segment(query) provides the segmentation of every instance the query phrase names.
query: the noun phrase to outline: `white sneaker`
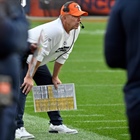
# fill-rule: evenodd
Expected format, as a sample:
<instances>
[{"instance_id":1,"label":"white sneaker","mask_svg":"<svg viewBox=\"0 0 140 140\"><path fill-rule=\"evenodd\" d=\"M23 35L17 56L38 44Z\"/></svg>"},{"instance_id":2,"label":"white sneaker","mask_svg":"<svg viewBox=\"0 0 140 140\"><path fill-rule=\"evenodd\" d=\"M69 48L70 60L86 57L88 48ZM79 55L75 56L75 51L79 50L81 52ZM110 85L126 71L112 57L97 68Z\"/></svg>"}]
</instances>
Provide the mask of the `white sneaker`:
<instances>
[{"instance_id":1,"label":"white sneaker","mask_svg":"<svg viewBox=\"0 0 140 140\"><path fill-rule=\"evenodd\" d=\"M78 131L74 129L71 129L64 125L56 125L50 124L49 133L63 133L74 134L78 133Z\"/></svg>"},{"instance_id":2,"label":"white sneaker","mask_svg":"<svg viewBox=\"0 0 140 140\"><path fill-rule=\"evenodd\" d=\"M21 128L16 129L15 136L16 139L34 139L35 138L32 134L28 133L24 127L19 127Z\"/></svg>"}]
</instances>

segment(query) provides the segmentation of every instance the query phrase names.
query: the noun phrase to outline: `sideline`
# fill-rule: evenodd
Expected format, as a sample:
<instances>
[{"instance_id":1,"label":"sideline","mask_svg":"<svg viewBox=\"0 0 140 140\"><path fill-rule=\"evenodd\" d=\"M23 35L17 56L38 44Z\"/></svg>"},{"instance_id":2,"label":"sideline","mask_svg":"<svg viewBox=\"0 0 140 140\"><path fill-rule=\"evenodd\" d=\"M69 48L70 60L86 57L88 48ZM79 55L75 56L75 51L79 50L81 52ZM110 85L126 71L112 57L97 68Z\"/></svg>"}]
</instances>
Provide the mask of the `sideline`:
<instances>
[{"instance_id":1,"label":"sideline","mask_svg":"<svg viewBox=\"0 0 140 140\"><path fill-rule=\"evenodd\" d=\"M34 116L28 115L30 114L25 113L24 117L25 123L26 121L25 126L27 130L28 131L34 135L36 140L48 140L46 139L53 140L117 140L109 137L106 137L92 132L86 131L82 129L76 129L80 132L77 134L73 134L75 135L69 134L50 134L48 133L49 125L47 124L48 120L40 117Z\"/></svg>"},{"instance_id":2,"label":"sideline","mask_svg":"<svg viewBox=\"0 0 140 140\"><path fill-rule=\"evenodd\" d=\"M106 22L108 20L108 16L88 16L86 17L82 17L82 21L86 21L95 22ZM31 21L43 21L41 22L47 21L51 21L59 17L40 17L26 16L27 19Z\"/></svg>"}]
</instances>

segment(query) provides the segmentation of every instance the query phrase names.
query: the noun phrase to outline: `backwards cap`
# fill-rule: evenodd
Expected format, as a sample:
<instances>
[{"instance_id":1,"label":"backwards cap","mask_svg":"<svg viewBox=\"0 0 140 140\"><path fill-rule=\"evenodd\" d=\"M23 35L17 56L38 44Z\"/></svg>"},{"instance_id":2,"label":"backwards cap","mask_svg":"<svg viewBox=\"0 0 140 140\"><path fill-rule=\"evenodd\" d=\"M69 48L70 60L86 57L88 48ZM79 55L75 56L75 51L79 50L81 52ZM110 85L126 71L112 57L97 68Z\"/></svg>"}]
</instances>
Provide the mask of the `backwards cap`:
<instances>
[{"instance_id":1,"label":"backwards cap","mask_svg":"<svg viewBox=\"0 0 140 140\"><path fill-rule=\"evenodd\" d=\"M78 3L72 1L65 3L62 7L60 13L60 15L64 15L69 14L75 16L83 16L81 15L86 16L89 14L85 11L82 11L81 8Z\"/></svg>"}]
</instances>

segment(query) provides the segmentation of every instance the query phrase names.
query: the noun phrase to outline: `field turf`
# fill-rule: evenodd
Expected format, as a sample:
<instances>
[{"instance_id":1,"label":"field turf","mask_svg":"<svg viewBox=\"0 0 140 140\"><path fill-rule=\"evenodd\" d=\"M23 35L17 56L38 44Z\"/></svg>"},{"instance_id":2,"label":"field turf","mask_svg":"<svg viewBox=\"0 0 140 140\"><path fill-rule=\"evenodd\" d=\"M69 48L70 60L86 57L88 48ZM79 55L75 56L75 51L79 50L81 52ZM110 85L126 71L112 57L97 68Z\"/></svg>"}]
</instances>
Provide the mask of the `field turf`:
<instances>
[{"instance_id":1,"label":"field turf","mask_svg":"<svg viewBox=\"0 0 140 140\"><path fill-rule=\"evenodd\" d=\"M64 122L68 127L78 129L79 133L75 135L61 134L48 134L49 123L48 125L49 119L46 113L35 113L33 103L33 96L31 92L27 98L26 108L24 117L25 125L26 129L36 137L36 140L99 140L129 140L129 136L124 102L122 89L124 84L126 80L126 72L119 69L112 69L108 68L105 62L104 57L103 50L104 52L103 43L104 35L106 27L106 20L84 20L83 18L83 23L86 29L81 29L81 32L77 41L75 44L73 51L63 67L59 76L59 77L63 83L75 83L76 96L77 102L77 110L69 111L60 111ZM31 28L45 22L43 21L31 21ZM49 63L48 66L52 72L53 67L53 63Z\"/></svg>"}]
</instances>

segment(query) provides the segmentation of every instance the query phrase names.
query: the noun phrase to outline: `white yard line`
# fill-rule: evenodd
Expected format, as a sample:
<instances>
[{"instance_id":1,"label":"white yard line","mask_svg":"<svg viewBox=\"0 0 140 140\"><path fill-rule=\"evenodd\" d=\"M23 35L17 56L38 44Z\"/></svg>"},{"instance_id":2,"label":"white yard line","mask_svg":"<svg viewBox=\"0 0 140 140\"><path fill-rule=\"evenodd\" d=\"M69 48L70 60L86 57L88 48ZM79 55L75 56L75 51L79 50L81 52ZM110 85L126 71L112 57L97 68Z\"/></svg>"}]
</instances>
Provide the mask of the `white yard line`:
<instances>
[{"instance_id":1,"label":"white yard line","mask_svg":"<svg viewBox=\"0 0 140 140\"><path fill-rule=\"evenodd\" d=\"M127 129L128 127L127 126L123 127L120 126L116 127L101 127L95 128L99 130L107 129L111 130L109 129Z\"/></svg>"},{"instance_id":2,"label":"white yard line","mask_svg":"<svg viewBox=\"0 0 140 140\"><path fill-rule=\"evenodd\" d=\"M89 84L85 85L87 84L82 85L81 83L80 85L76 84L76 86L81 87L122 87L124 85L122 84L90 84L92 85Z\"/></svg>"},{"instance_id":3,"label":"white yard line","mask_svg":"<svg viewBox=\"0 0 140 140\"><path fill-rule=\"evenodd\" d=\"M122 122L126 122L126 120L95 120L85 121L87 120L83 121L82 119L82 124L83 123L109 123L107 122L112 123L117 123L118 121L118 123ZM81 122L81 121L73 121L76 122Z\"/></svg>"},{"instance_id":4,"label":"white yard line","mask_svg":"<svg viewBox=\"0 0 140 140\"><path fill-rule=\"evenodd\" d=\"M94 107L99 106L124 106L124 104L90 104L80 105L80 104L77 106L96 106Z\"/></svg>"},{"instance_id":5,"label":"white yard line","mask_svg":"<svg viewBox=\"0 0 140 140\"><path fill-rule=\"evenodd\" d=\"M119 134L122 136L128 136L130 134ZM127 126L127 128L128 128L128 127Z\"/></svg>"},{"instance_id":6,"label":"white yard line","mask_svg":"<svg viewBox=\"0 0 140 140\"><path fill-rule=\"evenodd\" d=\"M86 69L76 70L72 70L72 69L65 71L63 71L63 73L67 72L80 73L89 73L87 72L96 73L94 72L99 73L122 73L123 71L109 70L89 70L85 68Z\"/></svg>"},{"instance_id":7,"label":"white yard line","mask_svg":"<svg viewBox=\"0 0 140 140\"><path fill-rule=\"evenodd\" d=\"M100 114L91 114L89 115L63 115L63 117L92 117L90 116L95 117L104 117L106 115Z\"/></svg>"},{"instance_id":8,"label":"white yard line","mask_svg":"<svg viewBox=\"0 0 140 140\"><path fill-rule=\"evenodd\" d=\"M71 60L68 60L68 62L81 62L79 63L84 62L89 62L87 63L92 62L103 62L104 64L104 60L102 59L89 59L91 60L87 59L78 59L80 60L76 59L77 60L73 59L69 59Z\"/></svg>"},{"instance_id":9,"label":"white yard line","mask_svg":"<svg viewBox=\"0 0 140 140\"><path fill-rule=\"evenodd\" d=\"M94 72L105 73L121 73L125 71L120 70L97 70Z\"/></svg>"},{"instance_id":10,"label":"white yard line","mask_svg":"<svg viewBox=\"0 0 140 140\"><path fill-rule=\"evenodd\" d=\"M93 35L103 35L105 32L105 30L101 30L97 29L97 30L88 31L84 30L81 30L80 34L84 34Z\"/></svg>"}]
</instances>

